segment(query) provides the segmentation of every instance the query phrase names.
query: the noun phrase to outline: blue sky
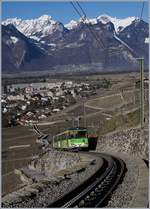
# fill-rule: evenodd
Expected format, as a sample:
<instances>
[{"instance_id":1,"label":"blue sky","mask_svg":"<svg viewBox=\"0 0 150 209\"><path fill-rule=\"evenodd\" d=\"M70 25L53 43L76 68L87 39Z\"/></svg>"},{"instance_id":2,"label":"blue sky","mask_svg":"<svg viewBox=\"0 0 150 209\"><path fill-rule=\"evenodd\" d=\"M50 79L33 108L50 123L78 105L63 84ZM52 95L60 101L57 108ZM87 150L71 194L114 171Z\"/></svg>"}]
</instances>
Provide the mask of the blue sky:
<instances>
[{"instance_id":1,"label":"blue sky","mask_svg":"<svg viewBox=\"0 0 150 209\"><path fill-rule=\"evenodd\" d=\"M47 14L53 17L53 19L58 20L63 23L67 23L71 20L73 19L75 20L79 19L79 15L75 12L73 8L69 2L3 2L2 5L2 18L3 20L8 18L19 17L17 18L27 19L36 18L44 14ZM105 13L111 16L119 18L124 18L130 16L134 16L139 17L141 12L142 4L142 2L82 2L79 4L81 4L85 11L88 17L93 18ZM148 3L145 3L143 14L143 19L148 22Z\"/></svg>"}]
</instances>

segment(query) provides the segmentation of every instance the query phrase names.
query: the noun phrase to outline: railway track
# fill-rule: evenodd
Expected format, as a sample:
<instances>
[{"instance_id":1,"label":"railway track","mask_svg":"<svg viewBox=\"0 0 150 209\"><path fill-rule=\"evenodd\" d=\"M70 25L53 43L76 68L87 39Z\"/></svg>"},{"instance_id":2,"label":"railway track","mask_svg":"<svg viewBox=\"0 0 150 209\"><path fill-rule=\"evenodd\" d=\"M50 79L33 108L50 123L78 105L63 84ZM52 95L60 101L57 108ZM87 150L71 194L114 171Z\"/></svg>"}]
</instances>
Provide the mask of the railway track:
<instances>
[{"instance_id":1,"label":"railway track","mask_svg":"<svg viewBox=\"0 0 150 209\"><path fill-rule=\"evenodd\" d=\"M69 193L61 197L50 205L47 207L61 207L65 208L76 207L102 207L106 206L112 192L122 180L126 169L125 164L122 160L105 154L95 153L90 153L93 155L100 156L103 160L103 166L89 179L85 182L80 185L80 186Z\"/></svg>"}]
</instances>

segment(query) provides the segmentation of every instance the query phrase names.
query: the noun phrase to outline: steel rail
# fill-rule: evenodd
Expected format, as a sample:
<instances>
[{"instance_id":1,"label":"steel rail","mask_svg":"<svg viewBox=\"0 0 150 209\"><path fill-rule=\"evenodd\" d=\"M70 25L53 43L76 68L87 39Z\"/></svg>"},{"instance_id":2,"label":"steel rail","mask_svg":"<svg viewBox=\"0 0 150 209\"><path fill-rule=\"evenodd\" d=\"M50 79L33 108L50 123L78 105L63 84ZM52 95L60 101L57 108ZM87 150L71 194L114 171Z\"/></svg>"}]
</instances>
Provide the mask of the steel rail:
<instances>
[{"instance_id":1,"label":"steel rail","mask_svg":"<svg viewBox=\"0 0 150 209\"><path fill-rule=\"evenodd\" d=\"M123 177L125 170L125 164L122 160L117 158L117 163L118 163L121 165L116 167L120 167L119 172L117 172L118 174L116 179L112 186L111 186L103 198L101 199L100 200L95 206L97 209L97 207L101 207L101 205L104 206L102 205L104 201L108 198L117 186L118 185L120 181Z\"/></svg>"},{"instance_id":2,"label":"steel rail","mask_svg":"<svg viewBox=\"0 0 150 209\"><path fill-rule=\"evenodd\" d=\"M91 186L91 183L95 182L95 178L96 179L105 172L106 172L106 170L110 167L112 167L113 161L111 157L107 155L107 156L99 153L97 154L96 155L97 157L98 156L102 158L103 160L103 164L101 168L88 179L84 182L82 183L76 188L72 190L67 193L60 196L55 202L51 203L48 207L64 207L62 206L68 203L66 202L69 202L71 200L78 194L85 190L85 188L87 188L90 184ZM91 155L95 155L95 154L91 153L90 152ZM90 153L84 153L90 155L88 154ZM82 153L84 152L80 152Z\"/></svg>"},{"instance_id":3,"label":"steel rail","mask_svg":"<svg viewBox=\"0 0 150 209\"><path fill-rule=\"evenodd\" d=\"M104 204L106 200L110 195L120 181L123 175L125 170L125 166L124 162L120 159L117 159L108 155L104 154L96 153L90 153L93 155L99 156L105 160L108 164L104 171L95 178L97 179L93 181L89 181L87 186L82 188L82 186L81 185L82 190L77 188L75 190L71 191L73 195L74 196L68 194L72 194L70 193L60 197L59 199L50 205L48 206L51 207L60 207L64 208L71 207L99 207ZM70 195L70 199L68 201L68 199Z\"/></svg>"},{"instance_id":4,"label":"steel rail","mask_svg":"<svg viewBox=\"0 0 150 209\"><path fill-rule=\"evenodd\" d=\"M63 208L70 207L74 206L76 204L92 191L94 187L95 188L99 183L100 185L100 183L108 174L113 168L114 164L112 161L111 163L106 170L100 177L95 180L97 181L95 181L90 185L83 191L75 197L69 201L69 202L62 206Z\"/></svg>"}]
</instances>

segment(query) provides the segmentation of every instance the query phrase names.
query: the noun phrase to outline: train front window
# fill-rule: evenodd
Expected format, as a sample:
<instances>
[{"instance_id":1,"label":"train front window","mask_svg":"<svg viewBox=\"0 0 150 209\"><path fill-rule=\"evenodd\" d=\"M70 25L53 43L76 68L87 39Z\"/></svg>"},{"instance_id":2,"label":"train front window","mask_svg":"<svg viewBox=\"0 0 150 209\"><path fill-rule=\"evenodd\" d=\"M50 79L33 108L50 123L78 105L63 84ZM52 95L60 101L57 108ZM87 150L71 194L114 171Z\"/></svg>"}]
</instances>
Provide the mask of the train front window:
<instances>
[{"instance_id":1,"label":"train front window","mask_svg":"<svg viewBox=\"0 0 150 209\"><path fill-rule=\"evenodd\" d=\"M86 131L80 131L77 133L77 137L82 138L82 137L86 137Z\"/></svg>"}]
</instances>

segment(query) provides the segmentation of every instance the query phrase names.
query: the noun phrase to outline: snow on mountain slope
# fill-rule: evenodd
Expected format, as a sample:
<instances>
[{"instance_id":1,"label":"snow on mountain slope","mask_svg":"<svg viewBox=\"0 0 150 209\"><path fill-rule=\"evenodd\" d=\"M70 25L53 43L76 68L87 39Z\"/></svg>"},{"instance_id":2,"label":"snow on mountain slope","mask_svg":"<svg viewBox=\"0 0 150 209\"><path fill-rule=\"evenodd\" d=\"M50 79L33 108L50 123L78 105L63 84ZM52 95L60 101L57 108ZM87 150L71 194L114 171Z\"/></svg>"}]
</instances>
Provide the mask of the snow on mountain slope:
<instances>
[{"instance_id":1,"label":"snow on mountain slope","mask_svg":"<svg viewBox=\"0 0 150 209\"><path fill-rule=\"evenodd\" d=\"M147 37L146 36L145 41L144 43L149 44L149 37Z\"/></svg>"},{"instance_id":2,"label":"snow on mountain slope","mask_svg":"<svg viewBox=\"0 0 150 209\"><path fill-rule=\"evenodd\" d=\"M52 17L48 15L42 15L41 17L34 19L29 19L25 20L18 18L10 18L3 21L2 22L3 25L13 24L18 30L28 37L29 37L36 40L36 41L40 41L40 39L51 34L55 31L57 30L61 32L63 32L64 27L70 30L74 29L72 28L77 28L80 23L82 22L87 23L96 24L99 22L105 24L109 22L112 22L114 25L116 33L117 32L122 30L129 25L137 18L133 17L130 17L122 19L117 19L116 17L112 17L106 14L102 14L104 15L101 15L96 18L90 19L80 18L79 20L75 21L76 20L72 20L67 24L65 24L65 26L61 23L52 19Z\"/></svg>"},{"instance_id":3,"label":"snow on mountain slope","mask_svg":"<svg viewBox=\"0 0 150 209\"><path fill-rule=\"evenodd\" d=\"M2 22L3 25L13 24L18 30L28 37L32 38L38 41L39 41L41 37L44 37L48 35L53 33L53 31L57 30L62 31L63 29L63 24L62 24L58 22L53 20L51 16L45 15L44 15L40 17L39 18L27 20L23 20L18 18L13 18L7 19L3 21Z\"/></svg>"},{"instance_id":4,"label":"snow on mountain slope","mask_svg":"<svg viewBox=\"0 0 150 209\"><path fill-rule=\"evenodd\" d=\"M72 20L67 24L64 26L70 30L77 27L79 23L84 22L94 24L98 24L96 23L100 22L104 24L109 23L107 22L112 22L114 24L115 30L117 33L120 29L122 30L123 29L132 23L136 18L137 17L130 17L122 19L117 19L116 17L112 17L106 14L102 14L104 15L101 15L96 18L83 20L83 18L80 18L78 21Z\"/></svg>"},{"instance_id":5,"label":"snow on mountain slope","mask_svg":"<svg viewBox=\"0 0 150 209\"><path fill-rule=\"evenodd\" d=\"M134 52L134 50L130 47L123 41L118 37L114 34L113 37L126 47L132 52Z\"/></svg>"},{"instance_id":6,"label":"snow on mountain slope","mask_svg":"<svg viewBox=\"0 0 150 209\"><path fill-rule=\"evenodd\" d=\"M14 45L15 44L18 42L18 38L14 37L16 36L12 36L10 37Z\"/></svg>"},{"instance_id":7,"label":"snow on mountain slope","mask_svg":"<svg viewBox=\"0 0 150 209\"><path fill-rule=\"evenodd\" d=\"M72 20L67 24L65 24L65 27L70 30L77 27L79 23L79 21Z\"/></svg>"},{"instance_id":8,"label":"snow on mountain slope","mask_svg":"<svg viewBox=\"0 0 150 209\"><path fill-rule=\"evenodd\" d=\"M97 18L98 21L100 21L104 24L110 21L111 22L114 24L115 30L117 32L119 28L120 27L124 28L130 25L136 18L137 17L129 17L122 19L118 19L115 17L111 17L105 14L103 15L102 15L98 17Z\"/></svg>"}]
</instances>

